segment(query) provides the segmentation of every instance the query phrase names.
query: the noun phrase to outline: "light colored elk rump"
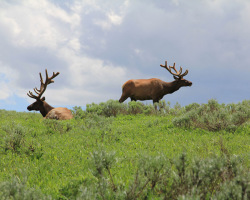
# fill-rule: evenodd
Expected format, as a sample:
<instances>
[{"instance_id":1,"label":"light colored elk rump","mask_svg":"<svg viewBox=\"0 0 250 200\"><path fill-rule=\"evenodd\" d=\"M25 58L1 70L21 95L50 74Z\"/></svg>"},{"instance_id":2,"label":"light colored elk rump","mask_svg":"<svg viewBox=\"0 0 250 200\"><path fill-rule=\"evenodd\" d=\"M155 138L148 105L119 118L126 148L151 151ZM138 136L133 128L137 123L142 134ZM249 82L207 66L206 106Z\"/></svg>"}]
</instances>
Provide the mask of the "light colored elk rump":
<instances>
[{"instance_id":1,"label":"light colored elk rump","mask_svg":"<svg viewBox=\"0 0 250 200\"><path fill-rule=\"evenodd\" d=\"M72 113L69 109L61 107L56 107L58 108L55 108L49 111L47 115L46 114L45 118L50 119L65 120L74 118L73 117Z\"/></svg>"},{"instance_id":2,"label":"light colored elk rump","mask_svg":"<svg viewBox=\"0 0 250 200\"><path fill-rule=\"evenodd\" d=\"M187 86L191 86L192 82L189 81L182 78L188 74L188 70L186 70L182 75L182 68L181 66L179 71L176 70L175 65L167 67L167 61L165 61L165 65L159 65L162 67L168 70L173 76L175 80L171 82L166 82L156 78L146 79L135 79L129 80L123 84L122 89L122 94L119 100L120 103L124 102L128 97L132 100L130 101L143 100L153 100L153 103L158 102L167 94L170 94L178 90L182 87ZM171 71L172 68L175 72L175 73Z\"/></svg>"},{"instance_id":3,"label":"light colored elk rump","mask_svg":"<svg viewBox=\"0 0 250 200\"><path fill-rule=\"evenodd\" d=\"M45 101L45 97L42 97L42 96L45 91L47 87L50 83L54 83L54 80L51 79L55 78L58 74L59 76L59 72L55 73L53 71L53 75L50 77L48 77L47 69L45 70L46 74L46 79L44 84L43 79L41 73L39 73L40 75L40 80L41 84L40 89L34 88L34 92L38 95L37 96L30 92L26 94L31 98L34 98L36 101L32 104L27 107L28 110L31 111L33 110L38 111L42 114L44 118L53 119L64 120L73 118L73 116L70 110L66 108L60 108L62 107L55 108L51 106Z\"/></svg>"}]
</instances>

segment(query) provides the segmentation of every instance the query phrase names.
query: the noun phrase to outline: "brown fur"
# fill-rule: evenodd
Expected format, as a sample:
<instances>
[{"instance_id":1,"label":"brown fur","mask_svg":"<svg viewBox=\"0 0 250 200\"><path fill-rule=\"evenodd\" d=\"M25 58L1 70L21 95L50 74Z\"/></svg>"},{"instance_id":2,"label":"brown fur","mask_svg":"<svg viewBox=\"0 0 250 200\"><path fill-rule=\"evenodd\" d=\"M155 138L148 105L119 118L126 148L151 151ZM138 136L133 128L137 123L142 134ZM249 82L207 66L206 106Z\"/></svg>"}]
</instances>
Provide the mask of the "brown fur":
<instances>
[{"instance_id":1,"label":"brown fur","mask_svg":"<svg viewBox=\"0 0 250 200\"><path fill-rule=\"evenodd\" d=\"M45 101L45 97L42 97L42 96L46 89L48 84L54 83L54 80L51 80L60 74L59 72L55 73L54 71L53 74L50 78L48 75L47 68L45 71L46 75L46 79L44 83L43 80L41 73L39 73L40 75L40 80L41 84L40 89L34 88L34 90L37 95L35 95L30 91L26 94L31 98L36 99L36 101L32 104L27 107L28 110L31 111L33 110L40 111L40 112L44 118L51 119L64 120L73 118L73 116L70 110L66 108L60 108L62 107L55 108L51 106Z\"/></svg>"},{"instance_id":2,"label":"brown fur","mask_svg":"<svg viewBox=\"0 0 250 200\"><path fill-rule=\"evenodd\" d=\"M124 102L127 98L131 97L131 101L142 100L153 100L154 103L159 101L160 100L164 97L164 95L172 93L176 91L181 87L186 86L191 86L192 82L186 80L181 77L180 78L174 77L176 81L170 82L166 82L156 78L146 79L134 79L126 81L122 87L123 92L119 101L120 102Z\"/></svg>"},{"instance_id":3,"label":"brown fur","mask_svg":"<svg viewBox=\"0 0 250 200\"><path fill-rule=\"evenodd\" d=\"M45 100L45 98L41 98L43 99L35 100L37 101L27 107L28 110L31 111L33 110L40 111L44 118L51 119L63 120L72 119L73 117L73 116L70 110L66 108L59 107L55 108L49 105Z\"/></svg>"},{"instance_id":4,"label":"brown fur","mask_svg":"<svg viewBox=\"0 0 250 200\"><path fill-rule=\"evenodd\" d=\"M72 113L69 109L61 107L56 107L58 108L55 108L50 111L49 112L45 117L47 119L52 119L63 120L72 119L73 117Z\"/></svg>"}]
</instances>

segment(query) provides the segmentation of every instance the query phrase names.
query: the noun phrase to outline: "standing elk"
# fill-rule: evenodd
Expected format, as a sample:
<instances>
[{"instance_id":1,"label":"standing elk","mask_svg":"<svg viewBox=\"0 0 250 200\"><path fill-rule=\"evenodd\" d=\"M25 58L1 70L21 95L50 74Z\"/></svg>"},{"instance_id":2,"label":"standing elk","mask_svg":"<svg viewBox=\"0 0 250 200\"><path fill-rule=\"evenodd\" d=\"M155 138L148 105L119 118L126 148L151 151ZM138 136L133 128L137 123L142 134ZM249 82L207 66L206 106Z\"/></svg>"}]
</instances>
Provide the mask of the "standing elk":
<instances>
[{"instance_id":1,"label":"standing elk","mask_svg":"<svg viewBox=\"0 0 250 200\"><path fill-rule=\"evenodd\" d=\"M31 98L37 99L35 100L37 101L27 107L28 110L30 111L34 110L36 111L40 111L40 112L44 118L51 119L64 120L73 118L73 116L70 110L66 108L60 107L55 108L51 106L45 101L45 97L42 97L42 96L45 91L47 87L50 83L54 83L54 79L53 81L52 79L59 75L59 72L55 73L53 71L53 75L50 77L48 77L48 73L46 68L45 73L46 71L46 80L44 84L43 79L41 73L39 73L40 75L40 80L41 84L40 89L34 88L34 90L37 95L37 96L30 92L26 94Z\"/></svg>"},{"instance_id":2,"label":"standing elk","mask_svg":"<svg viewBox=\"0 0 250 200\"><path fill-rule=\"evenodd\" d=\"M170 94L176 91L180 88L184 86L191 86L193 83L189 81L182 78L188 74L188 70L186 70L182 75L182 68L181 66L179 71L176 70L175 65L167 67L167 61L165 61L165 65L159 65L162 67L168 70L173 76L175 80L171 82L166 82L156 78L146 79L135 79L129 80L123 84L122 89L122 94L120 99L119 100L120 103L124 102L127 98L131 97L131 101L142 100L153 100L153 103L158 102L167 94ZM171 69L174 69L175 73L172 72Z\"/></svg>"}]
</instances>

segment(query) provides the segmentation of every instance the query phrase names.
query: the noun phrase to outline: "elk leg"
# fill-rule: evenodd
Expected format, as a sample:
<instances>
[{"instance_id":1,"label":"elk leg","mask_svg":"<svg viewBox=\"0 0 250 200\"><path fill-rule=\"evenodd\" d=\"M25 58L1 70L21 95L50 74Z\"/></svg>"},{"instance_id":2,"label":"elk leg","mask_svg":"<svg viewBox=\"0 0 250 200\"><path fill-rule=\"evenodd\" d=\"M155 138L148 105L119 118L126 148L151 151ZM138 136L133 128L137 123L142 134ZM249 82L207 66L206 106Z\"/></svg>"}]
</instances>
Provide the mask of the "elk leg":
<instances>
[{"instance_id":1,"label":"elk leg","mask_svg":"<svg viewBox=\"0 0 250 200\"><path fill-rule=\"evenodd\" d=\"M153 102L155 109L156 111L157 109L157 105L154 103L159 103L159 100L154 99Z\"/></svg>"},{"instance_id":2,"label":"elk leg","mask_svg":"<svg viewBox=\"0 0 250 200\"><path fill-rule=\"evenodd\" d=\"M131 99L131 101L137 101L134 97L130 97Z\"/></svg>"},{"instance_id":3,"label":"elk leg","mask_svg":"<svg viewBox=\"0 0 250 200\"><path fill-rule=\"evenodd\" d=\"M155 103L159 103L159 100L155 100L154 98L153 103L154 104Z\"/></svg>"}]
</instances>

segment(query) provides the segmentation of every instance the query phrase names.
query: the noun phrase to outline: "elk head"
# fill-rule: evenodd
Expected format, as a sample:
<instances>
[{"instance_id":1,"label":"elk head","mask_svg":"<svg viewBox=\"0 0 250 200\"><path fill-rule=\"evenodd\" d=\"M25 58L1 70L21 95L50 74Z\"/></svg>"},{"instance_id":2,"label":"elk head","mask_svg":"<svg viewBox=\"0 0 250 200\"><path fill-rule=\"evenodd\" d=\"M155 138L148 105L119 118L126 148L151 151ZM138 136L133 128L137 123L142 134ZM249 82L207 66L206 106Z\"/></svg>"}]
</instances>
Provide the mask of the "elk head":
<instances>
[{"instance_id":1,"label":"elk head","mask_svg":"<svg viewBox=\"0 0 250 200\"><path fill-rule=\"evenodd\" d=\"M41 73L39 73L40 75L40 80L41 84L40 89L34 88L34 92L38 95L34 95L30 90L27 94L30 98L34 98L36 101L32 104L27 107L27 108L30 112L31 110L40 111L43 116L45 117L48 112L52 109L54 108L50 106L50 105L45 102L45 97L42 97L42 96L45 91L47 87L50 83L54 83L54 81L52 79L59 75L59 72L55 73L53 71L53 75L50 77L48 77L48 73L46 68L45 73L46 71L46 79L44 84L43 79Z\"/></svg>"},{"instance_id":2,"label":"elk head","mask_svg":"<svg viewBox=\"0 0 250 200\"><path fill-rule=\"evenodd\" d=\"M178 84L180 87L185 86L191 86L192 84L193 83L183 78L185 76L188 74L188 70L186 70L182 75L182 68L181 66L179 71L177 71L175 67L175 62L173 66L169 66L168 68L167 63L167 61L165 61L165 65L159 65L162 67L168 70L173 76L175 80ZM171 71L172 68L175 72L175 73Z\"/></svg>"}]
</instances>

